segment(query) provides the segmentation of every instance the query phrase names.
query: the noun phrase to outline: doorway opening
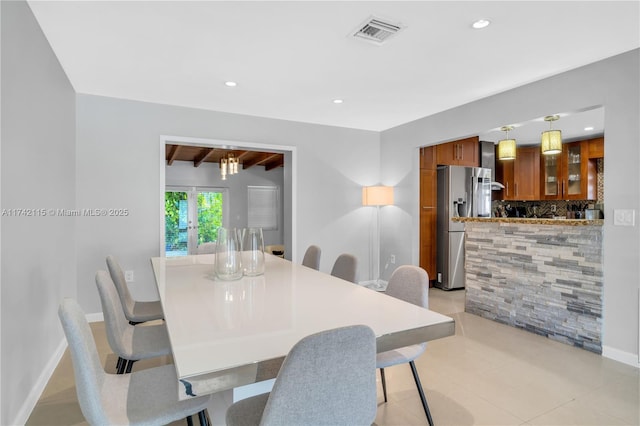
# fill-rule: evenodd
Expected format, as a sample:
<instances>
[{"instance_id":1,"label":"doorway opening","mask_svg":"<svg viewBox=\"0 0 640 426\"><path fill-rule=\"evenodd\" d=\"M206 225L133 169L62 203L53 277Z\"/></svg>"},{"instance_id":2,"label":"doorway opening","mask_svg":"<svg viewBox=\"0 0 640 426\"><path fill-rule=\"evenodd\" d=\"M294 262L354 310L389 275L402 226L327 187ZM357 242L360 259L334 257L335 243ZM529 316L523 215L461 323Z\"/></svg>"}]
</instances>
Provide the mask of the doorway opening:
<instances>
[{"instance_id":1,"label":"doorway opening","mask_svg":"<svg viewBox=\"0 0 640 426\"><path fill-rule=\"evenodd\" d=\"M176 226L171 225L167 229L167 220L165 212L166 204L166 192L173 188L166 188L167 147L172 145L208 147L223 150L242 150L278 153L284 155L284 168L282 193L283 209L282 213L284 244L287 248L287 259L296 261L296 196L297 155L295 147L251 142L230 141L176 136L160 136L160 192L159 196L160 206L160 256L170 256L176 253L185 254L198 253L198 245L209 243L209 237L198 235L201 220L208 220L203 218L196 223L195 212L189 217L189 199L183 200L183 223L179 218ZM229 213L224 210L229 204L225 199L223 194L222 204L223 208L222 226L226 225ZM177 239L171 236L167 240L167 234L175 228L177 233ZM228 198L234 198L234 193L227 193ZM202 188L206 190L218 190L222 188ZM189 238L189 230L192 234L191 244ZM193 211L197 211L197 207L192 207ZM191 216L191 225L189 222Z\"/></svg>"}]
</instances>

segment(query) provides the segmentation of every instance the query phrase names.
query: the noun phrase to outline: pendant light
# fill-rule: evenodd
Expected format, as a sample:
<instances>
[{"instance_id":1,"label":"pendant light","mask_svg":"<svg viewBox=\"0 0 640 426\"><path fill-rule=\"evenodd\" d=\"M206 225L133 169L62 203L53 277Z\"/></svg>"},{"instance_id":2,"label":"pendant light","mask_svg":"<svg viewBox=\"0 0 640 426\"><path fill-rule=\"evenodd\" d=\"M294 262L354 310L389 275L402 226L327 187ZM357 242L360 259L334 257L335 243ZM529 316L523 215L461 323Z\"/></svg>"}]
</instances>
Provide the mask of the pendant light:
<instances>
[{"instance_id":1,"label":"pendant light","mask_svg":"<svg viewBox=\"0 0 640 426\"><path fill-rule=\"evenodd\" d=\"M224 157L220 159L220 164L221 180L226 180L227 171L228 167L228 161L226 157Z\"/></svg>"},{"instance_id":2,"label":"pendant light","mask_svg":"<svg viewBox=\"0 0 640 426\"><path fill-rule=\"evenodd\" d=\"M562 141L561 130L552 130L552 125L553 121L556 121L560 118L558 115L547 116L543 119L548 122L551 128L547 131L542 132L541 141L541 151L543 155L552 155L560 153L562 150Z\"/></svg>"},{"instance_id":3,"label":"pendant light","mask_svg":"<svg viewBox=\"0 0 640 426\"><path fill-rule=\"evenodd\" d=\"M516 139L509 139L509 131L513 130L513 126L504 126L500 129L506 132L506 138L499 141L498 146L498 160L512 160L516 158Z\"/></svg>"},{"instance_id":4,"label":"pendant light","mask_svg":"<svg viewBox=\"0 0 640 426\"><path fill-rule=\"evenodd\" d=\"M220 167L219 165L221 176L221 180L226 180L227 175L237 174L238 170L239 158L233 155L233 153L230 153L220 159Z\"/></svg>"}]
</instances>

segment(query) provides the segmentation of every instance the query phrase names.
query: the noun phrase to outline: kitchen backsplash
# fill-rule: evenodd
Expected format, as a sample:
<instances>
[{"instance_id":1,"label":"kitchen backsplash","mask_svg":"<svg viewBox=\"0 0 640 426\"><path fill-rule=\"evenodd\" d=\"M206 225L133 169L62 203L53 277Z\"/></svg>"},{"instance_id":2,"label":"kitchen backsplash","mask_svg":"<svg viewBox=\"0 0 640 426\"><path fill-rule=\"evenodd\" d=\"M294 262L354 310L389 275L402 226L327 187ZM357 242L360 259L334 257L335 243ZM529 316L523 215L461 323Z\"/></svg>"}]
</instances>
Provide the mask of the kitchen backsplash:
<instances>
[{"instance_id":1,"label":"kitchen backsplash","mask_svg":"<svg viewBox=\"0 0 640 426\"><path fill-rule=\"evenodd\" d=\"M587 208L593 208L595 203L589 200L573 200L569 201L561 200L554 200L550 201L492 201L492 217L506 216L511 217L539 217L566 216L567 211L583 211ZM599 205L601 209L602 211L602 205ZM500 213L504 211L504 215Z\"/></svg>"},{"instance_id":2,"label":"kitchen backsplash","mask_svg":"<svg viewBox=\"0 0 640 426\"><path fill-rule=\"evenodd\" d=\"M604 204L604 159L597 159L596 165L597 175L597 203Z\"/></svg>"}]
</instances>

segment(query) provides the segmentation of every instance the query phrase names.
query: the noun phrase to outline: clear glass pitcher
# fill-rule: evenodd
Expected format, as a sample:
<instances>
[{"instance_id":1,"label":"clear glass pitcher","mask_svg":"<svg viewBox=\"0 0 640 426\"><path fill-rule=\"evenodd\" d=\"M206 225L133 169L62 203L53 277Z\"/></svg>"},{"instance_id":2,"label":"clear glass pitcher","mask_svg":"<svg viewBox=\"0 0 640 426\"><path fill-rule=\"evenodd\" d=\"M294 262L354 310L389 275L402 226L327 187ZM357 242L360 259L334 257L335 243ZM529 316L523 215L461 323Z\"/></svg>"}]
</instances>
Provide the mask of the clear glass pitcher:
<instances>
[{"instance_id":1,"label":"clear glass pitcher","mask_svg":"<svg viewBox=\"0 0 640 426\"><path fill-rule=\"evenodd\" d=\"M245 276L254 276L263 275L265 268L264 243L262 228L245 228L242 232L242 263Z\"/></svg>"},{"instance_id":2,"label":"clear glass pitcher","mask_svg":"<svg viewBox=\"0 0 640 426\"><path fill-rule=\"evenodd\" d=\"M241 247L237 230L234 228L228 228L220 227L218 230L215 254L215 274L218 279L225 281L240 279L243 275L242 265L240 251Z\"/></svg>"}]
</instances>

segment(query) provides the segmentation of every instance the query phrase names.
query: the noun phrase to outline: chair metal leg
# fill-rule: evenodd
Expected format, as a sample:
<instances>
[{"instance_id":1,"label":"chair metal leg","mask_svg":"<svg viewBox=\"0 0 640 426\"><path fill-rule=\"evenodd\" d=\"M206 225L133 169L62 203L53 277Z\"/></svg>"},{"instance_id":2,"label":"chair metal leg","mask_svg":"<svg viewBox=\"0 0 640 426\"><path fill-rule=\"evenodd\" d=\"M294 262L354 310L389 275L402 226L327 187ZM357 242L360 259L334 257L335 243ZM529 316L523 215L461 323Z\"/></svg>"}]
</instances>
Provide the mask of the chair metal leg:
<instances>
[{"instance_id":1,"label":"chair metal leg","mask_svg":"<svg viewBox=\"0 0 640 426\"><path fill-rule=\"evenodd\" d=\"M127 360L120 358L119 357L118 365L116 370L116 374L126 374L131 373L132 367L136 360Z\"/></svg>"},{"instance_id":2,"label":"chair metal leg","mask_svg":"<svg viewBox=\"0 0 640 426\"><path fill-rule=\"evenodd\" d=\"M123 359L119 357L116 370L116 374L124 374L128 361Z\"/></svg>"},{"instance_id":3,"label":"chair metal leg","mask_svg":"<svg viewBox=\"0 0 640 426\"><path fill-rule=\"evenodd\" d=\"M380 368L381 378L383 392L385 404L387 401L386 382L385 377L384 368Z\"/></svg>"},{"instance_id":4,"label":"chair metal leg","mask_svg":"<svg viewBox=\"0 0 640 426\"><path fill-rule=\"evenodd\" d=\"M429 425L432 426L434 425L424 392L422 387L416 367L414 361L410 361L409 363L411 367L414 378L422 403L424 409L426 414Z\"/></svg>"},{"instance_id":5,"label":"chair metal leg","mask_svg":"<svg viewBox=\"0 0 640 426\"><path fill-rule=\"evenodd\" d=\"M202 426L209 426L210 423L207 417L207 415L206 410L203 410L198 413L200 424Z\"/></svg>"}]
</instances>

